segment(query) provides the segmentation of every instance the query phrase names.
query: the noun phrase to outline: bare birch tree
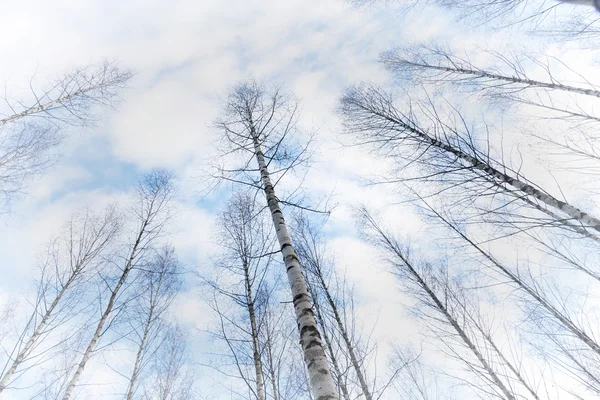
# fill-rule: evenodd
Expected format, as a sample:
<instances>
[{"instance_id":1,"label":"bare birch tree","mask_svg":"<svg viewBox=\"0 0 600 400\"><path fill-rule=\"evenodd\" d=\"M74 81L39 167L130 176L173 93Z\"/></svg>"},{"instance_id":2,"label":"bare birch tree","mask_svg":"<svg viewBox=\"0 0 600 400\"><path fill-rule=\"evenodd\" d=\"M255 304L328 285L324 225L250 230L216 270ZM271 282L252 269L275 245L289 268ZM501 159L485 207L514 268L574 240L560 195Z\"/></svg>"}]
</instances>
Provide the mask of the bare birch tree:
<instances>
[{"instance_id":1,"label":"bare birch tree","mask_svg":"<svg viewBox=\"0 0 600 400\"><path fill-rule=\"evenodd\" d=\"M156 253L147 263L139 268L143 271L139 285L140 296L136 296L137 306L129 305L128 309L133 309L137 316L130 316L129 323L132 327L132 331L126 336L135 336L133 340L137 345L137 350L135 360L128 384L126 399L133 400L140 384L140 377L152 360L157 351L157 347L162 346L161 336L164 336L169 327L168 322L164 320L164 315L171 305L181 286L180 273L180 267L173 248L166 245Z\"/></svg>"},{"instance_id":2,"label":"bare birch tree","mask_svg":"<svg viewBox=\"0 0 600 400\"><path fill-rule=\"evenodd\" d=\"M275 193L275 187L283 175L276 182L272 182L269 167L274 168L280 161L288 161L287 172L290 166L295 164L303 153L289 154L285 145L294 131L297 115L297 108L290 98L275 88L269 92L255 82L251 81L237 85L229 96L224 108L224 117L216 124L224 133L226 141L232 150L250 157L238 171L246 177L259 174L260 180L253 179L250 184L264 192L285 265L294 305L302 347L314 395L318 400L337 399L337 392L329 368L315 318L305 281L302 275L300 263L294 249L280 205L280 201ZM258 169L248 167L253 158L257 161Z\"/></svg>"},{"instance_id":3,"label":"bare birch tree","mask_svg":"<svg viewBox=\"0 0 600 400\"><path fill-rule=\"evenodd\" d=\"M262 303L268 299L260 299L259 294L267 283L267 273L274 251L274 241L268 230L260 209L251 195L246 192L236 192L219 219L220 241L226 251L219 265L220 273L218 279L209 283L218 295L225 300L230 300L241 312L226 306L216 299L212 306L219 316L221 327L219 337L225 342L230 351L239 376L244 382L254 398L258 400L265 400L265 388L264 365L260 339ZM252 360L253 372L249 377L245 367L247 360Z\"/></svg>"},{"instance_id":4,"label":"bare birch tree","mask_svg":"<svg viewBox=\"0 0 600 400\"><path fill-rule=\"evenodd\" d=\"M420 177L408 178L404 180L437 181L461 190L468 195L471 203L473 198L492 197L501 194L534 205L536 209L551 217L560 216L555 222L576 232L589 236L597 237L600 230L600 220L595 216L553 196L538 185L528 180L518 171L493 158L488 149L481 149L469 127L459 114L459 122L443 118L431 104L421 107L424 117L432 124L426 127L420 122L413 109L409 107L408 112L402 112L396 108L391 95L374 86L361 86L347 90L341 101L340 112L347 130L359 136L362 144L369 145L381 154L400 162L418 165L428 171Z\"/></svg>"},{"instance_id":5,"label":"bare birch tree","mask_svg":"<svg viewBox=\"0 0 600 400\"><path fill-rule=\"evenodd\" d=\"M580 87L561 82L552 71L549 60L544 61L531 55L515 56L509 56L494 52L487 52L499 66L486 69L476 66L467 56L463 57L453 54L449 50L438 47L419 46L415 48L397 49L385 52L380 57L381 61L388 70L400 78L418 77L422 80L435 83L444 82L467 85L475 89L488 91L496 94L515 95L526 89L537 89L559 91L600 98L600 88L577 73L582 82ZM544 72L545 80L534 79L530 75L527 68L536 68ZM558 60L552 59L555 63L572 72L574 71Z\"/></svg>"},{"instance_id":6,"label":"bare birch tree","mask_svg":"<svg viewBox=\"0 0 600 400\"><path fill-rule=\"evenodd\" d=\"M445 344L449 355L464 364L468 370L481 379L481 383L465 382L470 386L488 396L513 400L518 398L518 391L513 388L506 374L498 368L508 366L497 361L504 359L505 363L508 361L497 347L490 346L490 342L473 328L473 320L469 313L465 313L466 305L466 292L452 280L446 268L412 261L408 250L400 245L394 237L384 230L366 210L361 209L359 216L365 227L365 232L373 243L386 252L387 259L394 268L394 272L412 296L418 300L417 314L432 326L431 330L437 338ZM512 364L508 363L510 372L517 370ZM467 356L461 348L467 350L472 357ZM440 330L441 326L448 330ZM531 389L528 384L525 389Z\"/></svg>"},{"instance_id":7,"label":"bare birch tree","mask_svg":"<svg viewBox=\"0 0 600 400\"><path fill-rule=\"evenodd\" d=\"M4 198L4 202L8 203L13 195L22 190L28 179L34 176L50 164L52 160L49 150L61 143L64 136L60 131L64 126L81 126L94 121L95 106L112 106L120 89L128 82L132 75L131 71L119 69L114 63L105 62L101 64L78 69L56 79L45 90L34 89L33 82L30 83L31 91L31 100L11 100L4 97L5 109L0 111L0 193Z\"/></svg>"},{"instance_id":8,"label":"bare birch tree","mask_svg":"<svg viewBox=\"0 0 600 400\"><path fill-rule=\"evenodd\" d=\"M137 190L137 203L132 211L134 217L132 222L135 226L133 239L127 246L127 252L123 259L123 265L119 267L119 273L116 283L108 288L110 295L91 338L64 393L63 400L67 400L71 397L78 382L101 337L105 332L105 326L112 315L120 294L132 270L139 268L144 262L155 241L160 235L169 218L171 209L170 202L174 191L171 173L163 170L156 170L143 176L139 183Z\"/></svg>"},{"instance_id":9,"label":"bare birch tree","mask_svg":"<svg viewBox=\"0 0 600 400\"><path fill-rule=\"evenodd\" d=\"M87 282L95 273L95 269L103 260L103 255L115 240L120 228L119 216L114 206L110 206L102 215L96 215L89 210L76 214L68 224L62 235L55 239L49 247L41 268L41 274L37 286L37 292L30 317L16 343L2 372L0 383L0 393L7 388L21 366L31 359L36 358L35 363L41 362L36 350L53 331L58 329L80 314L82 297L87 289ZM50 345L46 343L45 353L49 352L49 347L60 346L60 342Z\"/></svg>"},{"instance_id":10,"label":"bare birch tree","mask_svg":"<svg viewBox=\"0 0 600 400\"><path fill-rule=\"evenodd\" d=\"M366 377L366 373L364 365L364 357L359 354L358 344L351 336L343 316L346 310L341 310L328 282L329 275L338 276L325 258L326 250L324 242L316 226L310 222L306 215L299 213L294 220L294 233L297 240L296 247L297 253L304 264L307 277L313 298L324 297L321 301L333 317L334 327L341 337L351 365L356 375L362 395L368 400L374 399ZM325 338L334 369L338 378L338 382L343 379L339 365L333 362L334 352L330 338ZM326 324L324 312L318 306L317 313L325 337ZM344 398L350 398L345 384L340 384ZM317 301L315 300L315 309Z\"/></svg>"}]
</instances>

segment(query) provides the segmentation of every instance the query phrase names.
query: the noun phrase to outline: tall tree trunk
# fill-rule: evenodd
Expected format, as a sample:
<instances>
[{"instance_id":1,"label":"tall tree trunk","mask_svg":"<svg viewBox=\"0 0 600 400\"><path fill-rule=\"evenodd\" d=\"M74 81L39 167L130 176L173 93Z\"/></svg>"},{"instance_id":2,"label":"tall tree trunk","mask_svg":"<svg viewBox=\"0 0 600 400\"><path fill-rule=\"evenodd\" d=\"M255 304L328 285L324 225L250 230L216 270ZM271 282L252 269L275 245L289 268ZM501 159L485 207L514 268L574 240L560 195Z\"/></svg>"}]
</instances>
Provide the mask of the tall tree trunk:
<instances>
[{"instance_id":1,"label":"tall tree trunk","mask_svg":"<svg viewBox=\"0 0 600 400\"><path fill-rule=\"evenodd\" d=\"M364 215L371 226L377 233L379 242L390 252L396 256L406 268L407 272L412 278L418 286L431 301L435 310L443 315L444 319L449 323L460 338L467 347L473 354L487 375L487 378L501 391L506 400L516 400L515 396L511 392L502 381L489 363L461 326L459 322L450 312L444 302L440 299L421 275L414 267L410 261L400 249L396 243L381 229L365 210Z\"/></svg>"},{"instance_id":2,"label":"tall tree trunk","mask_svg":"<svg viewBox=\"0 0 600 400\"><path fill-rule=\"evenodd\" d=\"M442 150L465 162L470 168L484 173L487 177L492 179L494 185L501 188L505 185L511 186L524 194L535 198L555 209L566 214L573 219L595 230L600 232L600 219L565 202L559 200L544 191L537 188L533 185L512 177L494 167L488 163L440 140L414 125L411 121L405 121L403 115L394 109L391 99L385 96L375 88L370 88L365 90L359 89L350 90L342 99L342 107L341 111L347 118L346 124L357 132L374 131L376 135L380 131L392 131L406 134L412 139L425 145ZM380 139L389 142L403 138L399 137ZM373 118L379 118L383 121L372 121Z\"/></svg>"},{"instance_id":3,"label":"tall tree trunk","mask_svg":"<svg viewBox=\"0 0 600 400\"><path fill-rule=\"evenodd\" d=\"M316 400L331 400L338 399L337 392L329 368L312 308L312 306L304 278L301 272L300 264L292 244L290 236L272 184L265 160L259 141L258 135L251 121L251 132L255 155L260 171L263 188L276 232L285 265L292 294L294 307L300 335L300 341L311 384Z\"/></svg>"},{"instance_id":4,"label":"tall tree trunk","mask_svg":"<svg viewBox=\"0 0 600 400\"><path fill-rule=\"evenodd\" d=\"M436 65L423 62L415 62L399 58L394 58L393 54L384 57L383 61L387 68L394 70L396 66L402 67L426 69L444 72L450 74L467 75L472 76L474 80L478 79L493 80L522 85L526 87L535 87L570 92L600 98L600 91L588 89L552 82L547 82L530 79L526 77L506 76L491 72L479 69L470 65L467 67L454 66L450 67L441 65Z\"/></svg>"},{"instance_id":5,"label":"tall tree trunk","mask_svg":"<svg viewBox=\"0 0 600 400\"><path fill-rule=\"evenodd\" d=\"M472 320L473 324L477 330L490 345L494 351L513 374L525 389L531 394L532 398L536 400L540 400L539 396L531 386L525 379L518 369L514 366L512 362L506 358L500 348L497 346L495 341L491 335L480 323L476 317L471 316L466 307L463 307L464 313Z\"/></svg>"},{"instance_id":6,"label":"tall tree trunk","mask_svg":"<svg viewBox=\"0 0 600 400\"><path fill-rule=\"evenodd\" d=\"M143 236L146 231L148 221L144 221L131 252L130 256L118 282L114 289L112 291L109 301L103 313L92 338L85 351L77 368L68 385L62 400L69 400L76 385L88 361L91 356L102 333L103 328L111 313L118 294L126 279L133 265L133 262L138 253L138 248L142 241Z\"/></svg>"},{"instance_id":7,"label":"tall tree trunk","mask_svg":"<svg viewBox=\"0 0 600 400\"><path fill-rule=\"evenodd\" d=\"M501 273L509 279L530 296L556 319L569 331L587 345L596 353L600 356L600 345L596 342L582 330L577 327L569 318L565 316L532 288L511 271L499 262L490 254L484 250L434 209L426 203L431 211L455 232L495 266Z\"/></svg>"},{"instance_id":8,"label":"tall tree trunk","mask_svg":"<svg viewBox=\"0 0 600 400\"><path fill-rule=\"evenodd\" d=\"M244 273L247 307L251 326L251 330L253 350L253 359L255 368L256 380L256 388L257 400L265 400L265 387L258 338L258 331L256 321L254 302L249 272L248 260L243 256Z\"/></svg>"}]
</instances>

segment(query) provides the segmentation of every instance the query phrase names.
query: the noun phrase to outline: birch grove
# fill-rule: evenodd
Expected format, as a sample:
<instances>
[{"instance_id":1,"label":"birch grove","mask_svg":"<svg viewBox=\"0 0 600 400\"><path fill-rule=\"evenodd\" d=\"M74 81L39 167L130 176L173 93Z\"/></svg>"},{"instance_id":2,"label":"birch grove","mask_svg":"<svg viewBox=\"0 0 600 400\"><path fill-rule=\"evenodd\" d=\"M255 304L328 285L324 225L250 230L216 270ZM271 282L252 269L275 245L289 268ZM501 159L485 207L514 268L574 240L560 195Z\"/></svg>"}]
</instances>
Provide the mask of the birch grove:
<instances>
[{"instance_id":1,"label":"birch grove","mask_svg":"<svg viewBox=\"0 0 600 400\"><path fill-rule=\"evenodd\" d=\"M131 272L135 270L151 250L153 243L160 235L169 218L170 210L170 202L173 191L172 177L168 171L157 170L144 176L140 181L137 192L137 203L132 210L134 217L133 222L135 227L131 241L127 246L127 250L122 260L122 264L119 268L120 273L114 277L116 282L108 288L109 298L102 311L92 336L74 372L64 393L63 400L68 400L72 395L101 337L105 332L105 326L111 317L119 299L120 292L126 283Z\"/></svg>"},{"instance_id":2,"label":"birch grove","mask_svg":"<svg viewBox=\"0 0 600 400\"><path fill-rule=\"evenodd\" d=\"M141 74L126 94L134 73L109 61L76 69L44 84L33 78L24 88L6 81L0 115L0 245L5 276L0 297L0 398L66 400L119 397L128 400L472 400L585 400L600 397L600 178L600 80L596 74L600 39L600 0L351 0L327 5L298 1L275 7L241 2L228 11L216 3L207 8L136 8L136 23L124 28L116 23L129 14L108 7L92 14L103 24L84 23L82 10L59 10L60 17L76 18L65 41L61 19L51 31L36 7L27 7L27 18L53 34L40 39L46 54L65 49L57 65L104 49L137 64ZM2 47L9 70L26 71L29 54L17 63L10 38ZM22 20L5 26L5 31L23 35ZM129 102L121 114L113 113L122 96ZM90 34L101 26L102 39L90 41ZM80 140L66 140L75 132L84 132ZM29 26L26 34L38 38L39 32Z\"/></svg>"}]
</instances>

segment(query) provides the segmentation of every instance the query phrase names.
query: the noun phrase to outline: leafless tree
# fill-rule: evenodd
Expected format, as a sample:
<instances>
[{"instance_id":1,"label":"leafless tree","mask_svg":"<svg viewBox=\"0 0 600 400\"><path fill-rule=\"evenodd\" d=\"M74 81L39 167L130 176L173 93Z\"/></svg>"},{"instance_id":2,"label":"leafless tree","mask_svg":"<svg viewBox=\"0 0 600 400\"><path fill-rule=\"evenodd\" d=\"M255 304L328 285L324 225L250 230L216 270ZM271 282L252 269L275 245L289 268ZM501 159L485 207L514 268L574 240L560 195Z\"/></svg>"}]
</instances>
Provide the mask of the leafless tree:
<instances>
[{"instance_id":1,"label":"leafless tree","mask_svg":"<svg viewBox=\"0 0 600 400\"><path fill-rule=\"evenodd\" d=\"M143 176L139 183L137 190L137 203L132 211L134 217L132 222L135 226L133 239L127 246L126 254L123 258L123 265L118 267L119 271L117 280L113 287L104 277L110 294L107 302L102 311L94 332L64 393L63 400L67 400L71 397L80 377L95 349L102 335L106 332L105 326L111 317L122 289L132 271L144 265L147 257L170 217L172 209L170 204L174 190L172 174L164 170L156 170Z\"/></svg>"},{"instance_id":2,"label":"leafless tree","mask_svg":"<svg viewBox=\"0 0 600 400\"><path fill-rule=\"evenodd\" d=\"M488 328L483 325L483 320L477 311L478 307L470 301L471 295L448 272L447 268L427 263L413 262L407 249L402 247L393 236L384 230L366 210L362 209L359 215L368 236L376 245L386 252L388 260L393 267L396 274L406 288L418 301L416 315L433 325L431 331L445 345L448 355L460 361L476 376L482 379L483 384L466 383L489 396L508 399L517 399L519 391L512 383L515 379L534 398L539 398L536 392L524 377L517 366L508 358L494 341ZM469 359L462 349L467 350L474 359Z\"/></svg>"},{"instance_id":3,"label":"leafless tree","mask_svg":"<svg viewBox=\"0 0 600 400\"><path fill-rule=\"evenodd\" d=\"M274 239L268 229L260 209L253 197L248 192L237 192L219 218L220 242L225 251L219 265L220 272L217 280L209 282L218 296L222 298L223 302L216 298L212 304L219 317L221 326L219 336L226 344L237 370L238 377L242 379L255 399L265 400L264 357L261 350L260 338L262 325L262 308L267 296L259 296L266 284L268 270L274 254ZM254 367L250 377L245 367L247 360L251 360ZM239 310L225 305L227 300Z\"/></svg>"},{"instance_id":4,"label":"leafless tree","mask_svg":"<svg viewBox=\"0 0 600 400\"><path fill-rule=\"evenodd\" d=\"M569 375L589 389L598 392L598 386L593 383L599 379L599 371L593 366L598 364L598 341L595 335L595 322L587 319L582 308L576 307L560 294L558 288L545 284L546 277L540 276L534 277L530 272L506 267L479 243L477 243L459 228L459 223L436 209L421 198L425 211L433 217L432 222L440 221L466 244L470 248L476 251L475 257L482 257L480 263L500 274L496 281L502 284L517 288L517 292L511 289L509 298L515 296L523 307L527 325L531 325L532 343L553 366L558 366ZM493 349L498 347L489 332L481 327L482 316L473 317L473 313L465 310L465 314ZM530 393L534 392L515 365L504 362L514 375ZM582 268L576 264L577 269Z\"/></svg>"},{"instance_id":5,"label":"leafless tree","mask_svg":"<svg viewBox=\"0 0 600 400\"><path fill-rule=\"evenodd\" d=\"M597 237L600 230L600 221L597 217L553 196L538 185L526 179L518 169L511 168L502 161L494 158L488 147L482 147L465 120L458 114L458 121L441 116L432 103L420 107L421 115L430 125L423 124L410 105L405 113L398 110L391 95L376 87L364 85L347 90L341 101L340 112L347 130L360 138L360 143L373 147L375 151L396 161L404 168L415 164L426 171L421 176L401 178L395 182L415 180L443 185L446 190L455 190L459 197L468 194L467 202L473 205L473 199L488 197L493 200L500 196L506 196L511 199L493 207L502 207L515 201L533 205L537 209L553 219L555 223L579 233L583 232L587 236ZM489 141L482 144L489 147Z\"/></svg>"},{"instance_id":6,"label":"leafless tree","mask_svg":"<svg viewBox=\"0 0 600 400\"><path fill-rule=\"evenodd\" d=\"M48 151L60 143L64 136L61 132L61 128L67 126L81 126L94 121L95 106L112 106L120 89L128 82L132 75L131 71L119 69L114 63L104 62L103 64L93 65L75 70L55 80L44 90L35 89L31 81L31 100L11 100L4 96L5 109L0 111L0 193L4 198L4 203L9 203L12 196L22 190L28 179L36 175L51 163L52 158Z\"/></svg>"},{"instance_id":7,"label":"leafless tree","mask_svg":"<svg viewBox=\"0 0 600 400\"><path fill-rule=\"evenodd\" d=\"M427 82L445 82L460 83L471 86L479 90L485 90L495 93L514 95L527 89L555 90L600 98L600 92L599 87L578 74L582 81L581 86L575 86L563 83L553 74L549 60L544 61L531 55L509 56L495 52L487 52L499 66L486 69L476 66L467 56L463 57L453 54L449 50L438 47L420 46L415 48L397 49L382 53L381 60L385 67L399 77L403 78L416 77ZM537 68L544 71L547 80L533 79L527 69ZM551 60L574 73L574 71L555 58Z\"/></svg>"},{"instance_id":8,"label":"leafless tree","mask_svg":"<svg viewBox=\"0 0 600 400\"><path fill-rule=\"evenodd\" d=\"M454 12L461 21L471 21L477 26L491 26L495 28L503 28L509 25L528 25L533 33L544 34L555 33L561 38L570 37L581 39L595 38L598 33L597 11L599 11L598 0L461 0L413 0L402 2L396 2L376 0L349 0L353 4L363 6L369 4L390 3L407 5L409 9L424 4L434 4ZM584 7L574 7L566 20L557 16L557 11L567 5L580 5ZM555 29L545 29L547 25L559 27Z\"/></svg>"},{"instance_id":9,"label":"leafless tree","mask_svg":"<svg viewBox=\"0 0 600 400\"><path fill-rule=\"evenodd\" d=\"M139 379L157 351L157 347L162 346L161 339L169 325L164 316L181 287L180 271L181 269L172 247L164 246L146 265L139 267L143 272L137 290L141 292L136 298L136 306L129 305L127 309L133 309L136 315L132 315L128 320L132 332L127 335L138 346L135 360L129 380L126 398L132 400L140 384Z\"/></svg>"},{"instance_id":10,"label":"leafless tree","mask_svg":"<svg viewBox=\"0 0 600 400\"><path fill-rule=\"evenodd\" d=\"M243 182L264 192L285 265L294 305L305 362L307 366L313 392L317 399L337 399L337 392L329 368L315 318L309 294L301 270L301 265L294 249L280 205L281 201L275 194L275 187L287 172L303 158L305 151L290 152L289 144L296 127L297 107L290 97L285 95L278 89L267 90L256 82L250 81L236 86L229 96L224 107L223 118L216 123L224 134L225 142L232 152L248 157L239 168L221 171L221 177L232 181ZM277 165L286 164L277 181L272 182L273 167L278 173ZM235 179L226 176L225 172L235 173L242 178ZM249 166L254 158L258 165L258 170ZM260 180L256 180L256 175L260 175Z\"/></svg>"},{"instance_id":11,"label":"leafless tree","mask_svg":"<svg viewBox=\"0 0 600 400\"><path fill-rule=\"evenodd\" d=\"M41 363L40 345L45 345L42 353L54 354L50 351L53 347L60 346L61 342L50 345L42 342L56 330L62 327L81 313L83 295L88 289L86 284L95 273L95 269L102 263L104 254L116 238L121 224L115 207L111 206L101 215L96 215L88 209L75 215L67 225L63 233L51 243L41 267L41 273L37 285L37 292L32 311L27 322L17 340L2 371L2 377L0 381L0 392L7 388L20 368L30 360L35 364ZM74 336L72 331L69 336Z\"/></svg>"},{"instance_id":12,"label":"leafless tree","mask_svg":"<svg viewBox=\"0 0 600 400\"><path fill-rule=\"evenodd\" d=\"M333 321L333 330L338 333L342 340L344 347L343 353L347 353L351 365L357 378L361 392L365 399L369 400L373 399L372 391L366 377L364 355L359 354L359 344L352 338L343 315L347 311L342 306L340 310L340 299L336 299L328 281L332 277L338 277L330 260L325 259L326 249L324 241L317 227L302 213L298 213L294 219L294 234L297 239L296 246L297 253L304 263L306 277L315 306L325 340L330 353L333 367L336 372L338 383L342 382L344 378L339 366L332 360L335 356L331 339L324 336L328 324L326 314L331 314ZM348 390L345 384L340 384L344 398L349 398ZM321 301L316 299L322 297Z\"/></svg>"},{"instance_id":13,"label":"leafless tree","mask_svg":"<svg viewBox=\"0 0 600 400\"><path fill-rule=\"evenodd\" d=\"M150 374L145 380L144 388L143 392L138 397L143 400L183 400L196 398L196 394L194 390L194 383L195 379L190 364L188 342L186 332L179 326L169 323L161 333L160 339L160 343L152 357L152 361L149 365Z\"/></svg>"}]
</instances>

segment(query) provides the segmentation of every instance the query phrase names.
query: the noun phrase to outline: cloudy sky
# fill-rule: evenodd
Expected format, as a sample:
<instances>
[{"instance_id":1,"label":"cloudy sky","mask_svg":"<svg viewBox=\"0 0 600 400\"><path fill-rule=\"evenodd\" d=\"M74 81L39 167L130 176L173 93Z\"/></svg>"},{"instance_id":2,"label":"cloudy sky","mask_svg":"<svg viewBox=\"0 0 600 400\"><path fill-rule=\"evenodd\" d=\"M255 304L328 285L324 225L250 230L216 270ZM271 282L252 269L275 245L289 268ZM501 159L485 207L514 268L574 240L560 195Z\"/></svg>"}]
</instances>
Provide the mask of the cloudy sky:
<instances>
[{"instance_id":1,"label":"cloudy sky","mask_svg":"<svg viewBox=\"0 0 600 400\"><path fill-rule=\"evenodd\" d=\"M302 129L317 133L313 166L304 188L315 199L330 195L337 206L328 228L331 242L344 250L335 255L338 265L346 269L351 280L362 283L358 290L362 307L371 310L364 322L368 327L378 321L375 332L382 342L396 335L413 334L398 308L397 288L380 267L364 268L378 260L373 251L357 237L350 207L368 200L391 221L401 225L403 232L419 234L419 219L402 207L387 212L383 207L397 198L388 188L365 186L361 178L381 170L386 165L358 149L344 147L335 110L336 102L345 86L363 81L383 83L389 79L377 62L379 52L393 48L438 40L468 52L482 47L500 50L510 46L534 48L537 52L566 55L583 71L593 71L593 52L579 51L574 46L541 41L523 36L515 28L487 31L454 21L448 11L423 5L406 16L390 2L389 7L357 9L340 0L189 1L99 1L35 1L3 3L0 21L0 81L10 99L24 97L32 76L36 86L77 66L83 66L106 59L137 72L115 110L107 111L95 127L69 130L69 139L60 149L59 161L29 186L27 193L15 200L11 215L0 216L0 303L29 290L38 252L76 209L83 206L99 207L118 198L127 198L139 174L156 167L167 167L178 173L180 214L171 228L171 240L186 266L206 268L214 249L213 225L215 214L228 194L224 190L206 193L203 176L217 155L214 145L219 134L211 124L219 114L222 100L234 83L250 76L283 85L300 99ZM191 292L182 299L177 317L187 324L203 328L204 308ZM86 376L86 383L95 383L94 379ZM224 392L213 382L216 391Z\"/></svg>"}]
</instances>

